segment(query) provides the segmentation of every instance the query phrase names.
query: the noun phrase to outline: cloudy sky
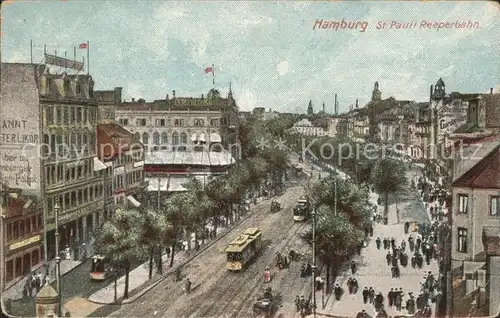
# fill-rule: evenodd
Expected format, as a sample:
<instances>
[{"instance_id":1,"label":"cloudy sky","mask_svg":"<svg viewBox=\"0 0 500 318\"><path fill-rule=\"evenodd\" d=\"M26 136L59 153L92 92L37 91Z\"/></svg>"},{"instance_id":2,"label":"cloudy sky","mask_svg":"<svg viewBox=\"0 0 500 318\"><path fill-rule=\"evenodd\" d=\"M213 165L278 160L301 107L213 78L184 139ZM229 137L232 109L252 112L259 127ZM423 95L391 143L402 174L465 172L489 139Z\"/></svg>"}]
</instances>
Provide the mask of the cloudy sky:
<instances>
[{"instance_id":1,"label":"cloudy sky","mask_svg":"<svg viewBox=\"0 0 500 318\"><path fill-rule=\"evenodd\" d=\"M58 55L73 57L73 47L90 40L90 72L96 82L96 89L109 89L116 86L123 86L124 98L162 99L174 89L178 96L200 96L212 87L211 75L203 73L206 66L215 65L216 86L225 94L231 81L234 94L241 109L249 110L256 106L281 111L304 112L310 99L317 111L325 101L327 111L333 112L334 93L338 94L340 109L347 109L358 97L361 105L369 101L374 81L379 81L383 97L424 101L428 99L429 86L442 77L449 91L484 92L500 84L500 6L490 2L283 2L268 3L252 1L225 2L207 1L192 2L150 1L71 1L16 2L2 5L2 62L30 62L30 38L34 42L33 57L35 63L43 62L43 44L51 54L57 49ZM316 19L368 22L367 30L312 30ZM478 21L480 26L474 29L419 29L422 20L449 22ZM377 30L377 21L386 21L390 24L392 20L400 22L418 22L415 29ZM77 59L86 56L85 50L77 49Z\"/></svg>"}]
</instances>

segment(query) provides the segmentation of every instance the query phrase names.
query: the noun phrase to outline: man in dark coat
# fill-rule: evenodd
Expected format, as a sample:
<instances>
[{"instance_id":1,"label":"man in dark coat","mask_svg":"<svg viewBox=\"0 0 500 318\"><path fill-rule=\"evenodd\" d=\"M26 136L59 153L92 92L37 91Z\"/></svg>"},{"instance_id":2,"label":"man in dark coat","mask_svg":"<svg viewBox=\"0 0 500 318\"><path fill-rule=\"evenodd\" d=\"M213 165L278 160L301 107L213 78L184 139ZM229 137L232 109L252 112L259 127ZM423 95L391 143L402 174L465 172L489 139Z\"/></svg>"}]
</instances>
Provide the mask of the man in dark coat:
<instances>
[{"instance_id":1,"label":"man in dark coat","mask_svg":"<svg viewBox=\"0 0 500 318\"><path fill-rule=\"evenodd\" d=\"M363 290L362 295L363 299L363 303L366 304L367 304L370 292L369 291L367 287L366 286Z\"/></svg>"},{"instance_id":2,"label":"man in dark coat","mask_svg":"<svg viewBox=\"0 0 500 318\"><path fill-rule=\"evenodd\" d=\"M381 245L381 241L379 237L377 237L376 242L377 249L381 250L380 249Z\"/></svg>"}]
</instances>

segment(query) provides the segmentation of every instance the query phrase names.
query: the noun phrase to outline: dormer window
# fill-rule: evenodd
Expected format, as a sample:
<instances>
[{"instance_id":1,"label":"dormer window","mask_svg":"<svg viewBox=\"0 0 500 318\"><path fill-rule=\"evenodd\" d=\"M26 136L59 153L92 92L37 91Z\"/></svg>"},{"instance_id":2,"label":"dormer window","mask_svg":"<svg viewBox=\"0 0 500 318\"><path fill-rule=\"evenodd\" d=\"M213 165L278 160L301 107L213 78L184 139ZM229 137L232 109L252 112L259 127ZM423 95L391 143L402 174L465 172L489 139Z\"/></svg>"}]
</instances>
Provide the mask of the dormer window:
<instances>
[{"instance_id":1,"label":"dormer window","mask_svg":"<svg viewBox=\"0 0 500 318\"><path fill-rule=\"evenodd\" d=\"M47 93L50 93L52 84L52 79L50 78L48 78L47 77L46 82Z\"/></svg>"},{"instance_id":2,"label":"dormer window","mask_svg":"<svg viewBox=\"0 0 500 318\"><path fill-rule=\"evenodd\" d=\"M76 85L76 93L77 95L81 94L81 86L78 82Z\"/></svg>"}]
</instances>

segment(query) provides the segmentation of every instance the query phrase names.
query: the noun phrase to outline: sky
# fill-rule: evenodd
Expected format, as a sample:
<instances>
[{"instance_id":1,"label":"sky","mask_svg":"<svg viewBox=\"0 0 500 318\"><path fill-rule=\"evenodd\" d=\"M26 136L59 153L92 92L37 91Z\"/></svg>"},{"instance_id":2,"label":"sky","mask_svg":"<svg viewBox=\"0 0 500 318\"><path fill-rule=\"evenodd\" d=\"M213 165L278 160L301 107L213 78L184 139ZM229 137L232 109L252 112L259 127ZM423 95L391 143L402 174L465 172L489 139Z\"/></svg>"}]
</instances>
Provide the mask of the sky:
<instances>
[{"instance_id":1,"label":"sky","mask_svg":"<svg viewBox=\"0 0 500 318\"><path fill-rule=\"evenodd\" d=\"M5 62L30 63L30 39L33 40L33 63L42 63L44 43L48 52L72 58L77 45L77 60L86 59L86 49L78 49L78 44L89 41L90 69L97 90L123 86L123 98L128 101L132 98L163 99L175 89L177 96L200 96L212 89L212 76L203 72L207 66L215 65L215 85L225 97L231 83L234 96L241 110L263 107L282 112L305 112L310 99L316 111L320 110L324 101L326 112L334 113L334 95L338 94L339 110L346 110L358 99L361 107L369 101L375 80L379 82L383 98L393 97L404 100L429 101L429 86L442 77L448 92L486 92L500 83L500 6L492 2L371 1L323 2L196 1L186 2L160 1L68 1L19 1L4 3L2 9L1 61ZM358 29L312 29L318 19L326 21L369 22L364 33ZM443 22L479 21L479 28L466 29L448 28L434 29L420 28L420 23L425 20ZM377 21L416 22L417 27L410 29L377 29Z\"/></svg>"}]
</instances>

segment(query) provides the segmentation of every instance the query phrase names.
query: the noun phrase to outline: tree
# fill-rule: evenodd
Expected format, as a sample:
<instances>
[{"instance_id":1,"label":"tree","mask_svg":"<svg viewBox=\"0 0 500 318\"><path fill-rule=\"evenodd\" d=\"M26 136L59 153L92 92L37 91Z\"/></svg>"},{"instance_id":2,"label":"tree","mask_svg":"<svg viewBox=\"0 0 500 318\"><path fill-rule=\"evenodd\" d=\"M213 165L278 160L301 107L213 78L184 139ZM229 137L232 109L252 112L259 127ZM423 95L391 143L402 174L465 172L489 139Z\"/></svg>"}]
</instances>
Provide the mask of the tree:
<instances>
[{"instance_id":1,"label":"tree","mask_svg":"<svg viewBox=\"0 0 500 318\"><path fill-rule=\"evenodd\" d=\"M347 182L339 176L333 175L323 179L313 187L312 192L313 201L316 207L325 206L329 207L333 212L336 208L338 213L346 215L348 218L356 227L361 228L371 223L371 213L368 192L367 190L354 183Z\"/></svg>"},{"instance_id":2,"label":"tree","mask_svg":"<svg viewBox=\"0 0 500 318\"><path fill-rule=\"evenodd\" d=\"M141 243L146 247L149 252L149 279L153 278L152 277L154 256L160 259L157 260L158 268L161 274L162 268L162 249L164 237L164 231L166 231L168 227L166 216L159 211L154 211L150 209L145 209L142 213L143 220L141 232Z\"/></svg>"},{"instance_id":3,"label":"tree","mask_svg":"<svg viewBox=\"0 0 500 318\"><path fill-rule=\"evenodd\" d=\"M168 198L165 203L166 211L166 218L170 226L164 236L170 243L171 250L169 267L172 267L173 265L175 254L175 248L177 244L178 239L182 237L182 232L184 229L185 217L186 211L189 211L191 208L191 200L189 192L183 192L181 193L177 193Z\"/></svg>"},{"instance_id":4,"label":"tree","mask_svg":"<svg viewBox=\"0 0 500 318\"><path fill-rule=\"evenodd\" d=\"M144 257L143 249L141 245L142 226L145 219L138 210L126 209L128 210L117 210L112 219L104 223L99 232L96 239L96 252L104 256L115 267L122 268L125 272L125 279L124 298L128 298L129 288L129 275L132 263L136 260L142 260Z\"/></svg>"},{"instance_id":5,"label":"tree","mask_svg":"<svg viewBox=\"0 0 500 318\"><path fill-rule=\"evenodd\" d=\"M383 158L378 160L374 167L371 177L371 181L376 191L384 196L384 214L387 218L389 201L389 195L392 194L397 195L398 190L399 191L407 184L406 171L404 163L398 160L387 158Z\"/></svg>"},{"instance_id":6,"label":"tree","mask_svg":"<svg viewBox=\"0 0 500 318\"><path fill-rule=\"evenodd\" d=\"M329 206L321 205L316 210L316 253L322 262L326 267L326 283L329 287L332 268L336 271L340 268L341 263L348 259L358 248L360 243L363 239L364 235L363 231L357 228L349 219L347 215L340 213L336 214ZM306 238L309 242L312 238L312 232L308 232Z\"/></svg>"}]
</instances>

